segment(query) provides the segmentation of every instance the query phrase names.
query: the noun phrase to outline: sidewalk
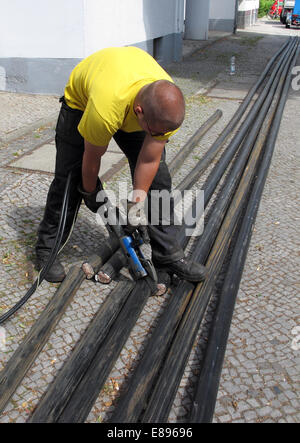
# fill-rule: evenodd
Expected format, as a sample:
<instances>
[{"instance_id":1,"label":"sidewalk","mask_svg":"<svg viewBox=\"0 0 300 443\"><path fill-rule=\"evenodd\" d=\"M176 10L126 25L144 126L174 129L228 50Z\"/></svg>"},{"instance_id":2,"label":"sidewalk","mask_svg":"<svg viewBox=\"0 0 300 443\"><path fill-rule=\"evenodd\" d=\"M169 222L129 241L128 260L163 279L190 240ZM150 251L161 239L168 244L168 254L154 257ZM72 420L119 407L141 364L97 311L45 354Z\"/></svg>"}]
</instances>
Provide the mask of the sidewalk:
<instances>
[{"instance_id":1,"label":"sidewalk","mask_svg":"<svg viewBox=\"0 0 300 443\"><path fill-rule=\"evenodd\" d=\"M9 142L27 133L45 125L54 124L58 114L60 105L58 101L58 97L53 96L24 94L5 92L0 92L0 112L2 117L0 121L0 144Z\"/></svg>"},{"instance_id":2,"label":"sidewalk","mask_svg":"<svg viewBox=\"0 0 300 443\"><path fill-rule=\"evenodd\" d=\"M300 204L299 179L300 93L290 90L271 166L255 226L240 287L225 357L214 418L215 423L299 422L299 277L299 208ZM0 111L4 118L0 123L0 260L0 315L22 297L36 275L33 266L36 231L43 213L48 187L51 182L54 162L54 126L59 107L57 97L4 93L0 93ZM217 108L222 110L223 116L202 140L200 144L186 160L173 180L174 187L190 171L220 133L238 108L243 98L263 70L269 59L282 45L287 37L285 28L261 20L252 28L240 31L235 35L214 35L206 42L185 41L184 60L165 67L185 93L187 106L185 123L166 147L169 160ZM92 318L115 285L101 286L85 281L45 346L0 417L0 422L25 422L63 364L68 358ZM104 421L110 416L116 398L137 362L152 328L168 300L168 297L151 297L115 365L87 420L92 423ZM6 352L0 352L0 370L4 367L56 291L58 286L44 282L23 308L4 325L6 334ZM82 205L72 237L60 256L67 270L74 264L79 264L106 241L105 230L96 225L94 215ZM204 344L198 341L190 358L169 418L169 422L185 423L192 399L191 391L197 377ZM106 168L106 179L113 190L130 181L129 169L121 165L123 158L117 147L111 145ZM236 75L230 76L230 59L233 54L236 58ZM200 190L207 175L203 174L196 186ZM204 341L208 339L208 326L203 324Z\"/></svg>"}]
</instances>

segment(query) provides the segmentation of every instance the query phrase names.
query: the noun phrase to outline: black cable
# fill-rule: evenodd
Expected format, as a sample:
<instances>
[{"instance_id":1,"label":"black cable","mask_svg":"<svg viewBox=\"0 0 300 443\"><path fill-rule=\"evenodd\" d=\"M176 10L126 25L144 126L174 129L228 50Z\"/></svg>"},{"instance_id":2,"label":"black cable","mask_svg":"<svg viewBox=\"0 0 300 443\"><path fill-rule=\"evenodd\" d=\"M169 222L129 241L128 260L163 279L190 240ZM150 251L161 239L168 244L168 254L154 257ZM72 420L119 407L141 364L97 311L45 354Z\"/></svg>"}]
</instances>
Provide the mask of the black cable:
<instances>
[{"instance_id":1,"label":"black cable","mask_svg":"<svg viewBox=\"0 0 300 443\"><path fill-rule=\"evenodd\" d=\"M72 171L71 171L68 176L66 185L64 193L62 206L58 228L54 244L47 262L40 272L37 278L34 283L29 289L25 295L10 309L4 314L0 318L0 324L4 323L11 316L26 303L26 302L33 294L44 279L46 274L54 262L58 254L65 227L70 193L70 186ZM76 213L77 213L79 206L78 204Z\"/></svg>"}]
</instances>

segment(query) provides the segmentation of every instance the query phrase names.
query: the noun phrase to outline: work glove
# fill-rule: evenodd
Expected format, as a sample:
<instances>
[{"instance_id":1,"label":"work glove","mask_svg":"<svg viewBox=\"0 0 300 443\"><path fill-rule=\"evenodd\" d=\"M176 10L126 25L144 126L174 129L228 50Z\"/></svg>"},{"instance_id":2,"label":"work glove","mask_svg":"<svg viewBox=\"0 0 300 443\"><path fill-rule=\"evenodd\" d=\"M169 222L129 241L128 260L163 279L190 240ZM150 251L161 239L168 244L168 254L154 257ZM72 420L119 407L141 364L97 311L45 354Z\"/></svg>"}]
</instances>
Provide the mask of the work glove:
<instances>
[{"instance_id":1,"label":"work glove","mask_svg":"<svg viewBox=\"0 0 300 443\"><path fill-rule=\"evenodd\" d=\"M138 203L126 200L127 209L127 223L124 227L124 231L126 235L131 235L137 230L138 230L145 244L146 243L150 243L150 239L148 231L147 222L147 218L145 212L145 202L138 202Z\"/></svg>"},{"instance_id":2,"label":"work glove","mask_svg":"<svg viewBox=\"0 0 300 443\"><path fill-rule=\"evenodd\" d=\"M78 190L80 194L81 194L86 205L91 211L95 213L98 211L99 207L106 203L108 198L103 195L97 202L97 194L101 191L103 191L103 187L101 182L99 178L97 178L97 182L95 190L91 192L87 192L83 190L82 184L78 185Z\"/></svg>"}]
</instances>

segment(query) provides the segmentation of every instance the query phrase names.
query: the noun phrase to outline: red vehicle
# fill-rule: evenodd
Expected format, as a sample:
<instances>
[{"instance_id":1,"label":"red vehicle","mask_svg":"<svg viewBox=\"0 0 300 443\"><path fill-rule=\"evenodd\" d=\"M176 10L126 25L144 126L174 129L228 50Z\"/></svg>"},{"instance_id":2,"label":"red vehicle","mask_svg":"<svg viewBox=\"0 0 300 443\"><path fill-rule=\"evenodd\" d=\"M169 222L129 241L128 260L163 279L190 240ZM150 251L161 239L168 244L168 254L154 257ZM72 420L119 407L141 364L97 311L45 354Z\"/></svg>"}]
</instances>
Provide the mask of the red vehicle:
<instances>
[{"instance_id":1,"label":"red vehicle","mask_svg":"<svg viewBox=\"0 0 300 443\"><path fill-rule=\"evenodd\" d=\"M270 9L268 13L268 16L273 19L279 18L281 14L284 2L278 0L274 2Z\"/></svg>"}]
</instances>

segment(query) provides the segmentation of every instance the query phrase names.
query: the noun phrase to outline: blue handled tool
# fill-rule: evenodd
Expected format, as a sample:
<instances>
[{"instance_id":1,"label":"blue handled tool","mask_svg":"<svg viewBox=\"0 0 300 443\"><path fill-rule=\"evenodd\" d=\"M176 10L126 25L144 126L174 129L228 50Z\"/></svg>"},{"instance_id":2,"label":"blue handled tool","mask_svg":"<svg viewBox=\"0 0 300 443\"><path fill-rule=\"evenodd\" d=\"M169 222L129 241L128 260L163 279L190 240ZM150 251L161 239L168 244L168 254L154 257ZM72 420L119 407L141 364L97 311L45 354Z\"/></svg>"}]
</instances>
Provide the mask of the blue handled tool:
<instances>
[{"instance_id":1,"label":"blue handled tool","mask_svg":"<svg viewBox=\"0 0 300 443\"><path fill-rule=\"evenodd\" d=\"M122 227L125 223L118 208L112 206L107 197L105 200L105 210L103 214L105 217L106 226L108 230L116 235L119 239L121 248L124 253L126 260L126 264L133 278L136 280L141 278L150 277L151 281L150 284L156 288L158 282L156 271L151 260L146 259L140 247L144 244L143 239L138 229L137 229L130 235L125 235Z\"/></svg>"},{"instance_id":2,"label":"blue handled tool","mask_svg":"<svg viewBox=\"0 0 300 443\"><path fill-rule=\"evenodd\" d=\"M120 243L123 250L127 258L130 270L135 277L137 279L145 277L147 274L147 272L143 266L139 257L140 256L141 258L141 252L138 248L138 254L135 248L136 246L132 236L125 236L120 239Z\"/></svg>"},{"instance_id":3,"label":"blue handled tool","mask_svg":"<svg viewBox=\"0 0 300 443\"><path fill-rule=\"evenodd\" d=\"M156 271L151 261L145 257L141 249L143 241L137 229L131 236L121 236L120 241L121 247L126 257L128 269L135 280L149 276L154 287L154 290L157 290L157 286L158 280Z\"/></svg>"}]
</instances>

